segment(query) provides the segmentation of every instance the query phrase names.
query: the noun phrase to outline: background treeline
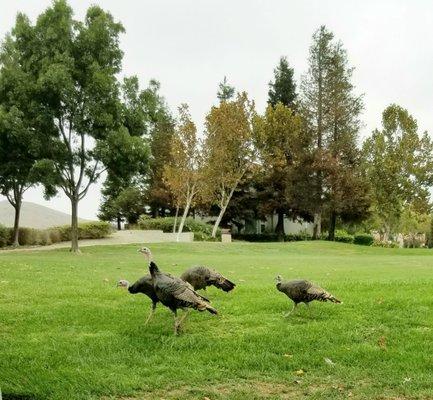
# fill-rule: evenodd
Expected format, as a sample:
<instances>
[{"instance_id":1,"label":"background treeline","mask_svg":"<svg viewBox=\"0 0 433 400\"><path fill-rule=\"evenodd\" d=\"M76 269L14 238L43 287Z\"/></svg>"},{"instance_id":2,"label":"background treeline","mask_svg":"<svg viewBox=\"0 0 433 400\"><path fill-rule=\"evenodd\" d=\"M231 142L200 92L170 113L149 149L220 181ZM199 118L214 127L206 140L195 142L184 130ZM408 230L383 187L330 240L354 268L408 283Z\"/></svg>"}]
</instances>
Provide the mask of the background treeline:
<instances>
[{"instance_id":1,"label":"background treeline","mask_svg":"<svg viewBox=\"0 0 433 400\"><path fill-rule=\"evenodd\" d=\"M188 222L187 217L196 213L212 217L213 225L206 237L217 238L220 226L236 225L241 230L246 219L264 219L267 215L276 214L278 218L273 234L281 240L285 237L284 217L314 222L313 239L325 238L330 240L357 233L379 232L384 243L395 233L412 234L430 231L431 217L430 187L432 183L432 142L428 134L419 132L416 120L402 107L392 104L383 111L382 125L363 141L360 136L362 125L363 98L355 89L346 50L327 28L322 26L313 34L307 68L299 82L295 81L294 72L285 56L280 59L268 88L268 107L262 113L257 111L253 100L230 85L226 78L219 84L216 101L205 117L204 131L199 133L186 104L181 105L174 116L161 96L159 83L152 80L144 90L135 76L119 79L123 55L119 45L119 36L124 30L111 14L96 6L89 7L84 21L75 20L71 9L65 1L56 1L32 24L25 15L19 14L11 33L5 37L0 56L0 191L17 210L12 243L19 245L19 215L24 192L33 185L42 184L48 198L61 189L70 200L72 217L71 234L73 251L78 251L78 204L86 195L90 186L100 178L105 177L99 218L109 221L145 226L149 217L171 217L170 230L181 233Z\"/></svg>"}]
</instances>

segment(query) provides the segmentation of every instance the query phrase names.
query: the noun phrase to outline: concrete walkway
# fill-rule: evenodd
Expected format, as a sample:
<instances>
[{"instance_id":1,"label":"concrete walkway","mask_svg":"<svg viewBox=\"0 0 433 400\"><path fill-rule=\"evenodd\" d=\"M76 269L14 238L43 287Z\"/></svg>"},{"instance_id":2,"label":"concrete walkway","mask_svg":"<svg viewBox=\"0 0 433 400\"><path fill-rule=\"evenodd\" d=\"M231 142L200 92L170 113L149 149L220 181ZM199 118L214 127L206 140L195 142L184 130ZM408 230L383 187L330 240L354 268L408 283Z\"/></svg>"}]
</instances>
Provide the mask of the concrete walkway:
<instances>
[{"instance_id":1,"label":"concrete walkway","mask_svg":"<svg viewBox=\"0 0 433 400\"><path fill-rule=\"evenodd\" d=\"M177 234L169 233L165 233L159 230L124 230L120 231L115 231L110 237L99 239L87 239L79 241L79 246L83 247L99 245L110 245L133 244L162 243L160 242L176 242ZM2 251L7 252L37 250L51 250L71 247L71 241L61 242L45 246L26 247L14 249L8 249L0 250L0 255ZM193 232L183 232L180 236L179 242L193 242Z\"/></svg>"}]
</instances>

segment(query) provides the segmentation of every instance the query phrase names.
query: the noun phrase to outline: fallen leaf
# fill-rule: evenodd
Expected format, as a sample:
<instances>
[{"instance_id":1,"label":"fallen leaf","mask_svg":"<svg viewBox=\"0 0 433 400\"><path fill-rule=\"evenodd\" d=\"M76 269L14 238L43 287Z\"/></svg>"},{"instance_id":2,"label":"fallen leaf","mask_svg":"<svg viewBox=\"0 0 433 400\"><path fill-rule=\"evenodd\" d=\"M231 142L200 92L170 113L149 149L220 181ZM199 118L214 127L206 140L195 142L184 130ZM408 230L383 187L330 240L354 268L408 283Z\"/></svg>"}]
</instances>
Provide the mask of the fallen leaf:
<instances>
[{"instance_id":1,"label":"fallen leaf","mask_svg":"<svg viewBox=\"0 0 433 400\"><path fill-rule=\"evenodd\" d=\"M109 282L109 279L105 278L104 280L103 278L103 282L107 282L105 283Z\"/></svg>"},{"instance_id":2,"label":"fallen leaf","mask_svg":"<svg viewBox=\"0 0 433 400\"><path fill-rule=\"evenodd\" d=\"M379 347L383 350L386 350L387 348L387 341L386 337L382 335L383 336L379 337L378 342L377 342Z\"/></svg>"},{"instance_id":3,"label":"fallen leaf","mask_svg":"<svg viewBox=\"0 0 433 400\"><path fill-rule=\"evenodd\" d=\"M295 371L295 374L299 376L301 376L306 372L302 369L298 369L300 370Z\"/></svg>"},{"instance_id":4,"label":"fallen leaf","mask_svg":"<svg viewBox=\"0 0 433 400\"><path fill-rule=\"evenodd\" d=\"M324 358L325 363L331 366L335 366L335 364L332 360L328 358Z\"/></svg>"},{"instance_id":5,"label":"fallen leaf","mask_svg":"<svg viewBox=\"0 0 433 400\"><path fill-rule=\"evenodd\" d=\"M301 384L302 381L300 380L294 380L294 383L299 384Z\"/></svg>"},{"instance_id":6,"label":"fallen leaf","mask_svg":"<svg viewBox=\"0 0 433 400\"><path fill-rule=\"evenodd\" d=\"M409 383L412 379L413 378L408 377L406 377L403 379L403 383Z\"/></svg>"},{"instance_id":7,"label":"fallen leaf","mask_svg":"<svg viewBox=\"0 0 433 400\"><path fill-rule=\"evenodd\" d=\"M293 356L293 354L286 353L282 355L285 357L290 358L294 357Z\"/></svg>"}]
</instances>

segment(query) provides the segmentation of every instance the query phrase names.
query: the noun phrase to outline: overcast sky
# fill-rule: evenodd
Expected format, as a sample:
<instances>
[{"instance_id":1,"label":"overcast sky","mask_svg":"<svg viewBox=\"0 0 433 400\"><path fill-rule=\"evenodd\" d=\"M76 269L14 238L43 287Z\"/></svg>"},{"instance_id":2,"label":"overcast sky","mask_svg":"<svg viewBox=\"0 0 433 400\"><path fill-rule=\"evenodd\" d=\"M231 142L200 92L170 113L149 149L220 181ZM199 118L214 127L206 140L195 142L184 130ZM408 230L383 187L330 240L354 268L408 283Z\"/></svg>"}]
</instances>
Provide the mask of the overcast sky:
<instances>
[{"instance_id":1,"label":"overcast sky","mask_svg":"<svg viewBox=\"0 0 433 400\"><path fill-rule=\"evenodd\" d=\"M306 0L300 1L278 0L158 0L150 1L128 0L69 0L77 18L82 19L89 5L97 3L124 24L127 33L122 35L121 46L124 52L123 75L138 75L143 88L152 77L160 81L161 91L171 109L175 110L183 102L189 103L193 119L201 128L206 113L215 102L218 83L226 76L231 84L238 90L244 90L255 100L258 110L262 111L266 105L268 85L280 56L285 55L294 68L297 81L306 70L308 50L313 32L324 23L344 45L348 52L350 63L355 67L354 80L358 93L365 93L364 129L361 136L366 136L376 127L380 126L381 113L388 104L396 103L408 109L418 121L420 129L433 133L433 78L433 47L430 42L433 17L433 2L428 0L362 0ZM33 21L51 2L47 0L1 0L0 38L11 29L18 11L26 13ZM89 191L86 198L80 202L79 213L82 218L95 218L100 202L100 182ZM68 199L60 195L46 202L39 189L31 189L25 195L24 200L39 203L69 213L71 208Z\"/></svg>"}]
</instances>

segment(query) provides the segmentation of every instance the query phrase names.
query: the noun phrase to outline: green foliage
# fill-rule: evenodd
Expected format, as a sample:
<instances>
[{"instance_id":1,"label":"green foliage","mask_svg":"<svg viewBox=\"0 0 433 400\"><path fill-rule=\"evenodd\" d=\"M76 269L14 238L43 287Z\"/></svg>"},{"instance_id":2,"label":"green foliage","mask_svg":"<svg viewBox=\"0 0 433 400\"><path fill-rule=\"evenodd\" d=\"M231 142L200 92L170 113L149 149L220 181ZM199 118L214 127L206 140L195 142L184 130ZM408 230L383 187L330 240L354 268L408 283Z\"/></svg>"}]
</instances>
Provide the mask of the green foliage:
<instances>
[{"instance_id":1,"label":"green foliage","mask_svg":"<svg viewBox=\"0 0 433 400\"><path fill-rule=\"evenodd\" d=\"M363 147L365 158L365 171L371 185L373 202L372 208L376 229L386 233L396 233L402 230L407 232L419 229L423 222L412 216L430 213L429 196L429 187L431 183L431 174L433 163L433 143L427 133L419 134L417 122L407 110L393 103L384 110L382 118L382 129L373 131L371 137L366 140ZM424 232L428 229L424 226Z\"/></svg>"},{"instance_id":2,"label":"green foliage","mask_svg":"<svg viewBox=\"0 0 433 400\"><path fill-rule=\"evenodd\" d=\"M278 66L274 70L274 82L269 82L268 102L271 106L275 106L276 104L280 103L288 107L293 108L297 96L296 91L296 84L294 78L294 70L290 67L286 57L281 57Z\"/></svg>"},{"instance_id":3,"label":"green foliage","mask_svg":"<svg viewBox=\"0 0 433 400\"><path fill-rule=\"evenodd\" d=\"M103 238L108 236L112 233L113 229L109 222L101 221L97 221L93 222L83 223L78 224L78 239L98 239ZM55 228L60 231L62 241L66 241L71 240L71 227L67 225Z\"/></svg>"},{"instance_id":4,"label":"green foliage","mask_svg":"<svg viewBox=\"0 0 433 400\"><path fill-rule=\"evenodd\" d=\"M223 80L219 85L219 89L217 93L217 98L221 101L227 101L233 98L235 93L235 88L232 86L228 84L226 76L225 75Z\"/></svg>"},{"instance_id":5,"label":"green foliage","mask_svg":"<svg viewBox=\"0 0 433 400\"><path fill-rule=\"evenodd\" d=\"M371 245L374 247L394 248L399 248L399 247L398 243L391 241L386 241L374 240L373 244Z\"/></svg>"},{"instance_id":6,"label":"green foliage","mask_svg":"<svg viewBox=\"0 0 433 400\"><path fill-rule=\"evenodd\" d=\"M336 230L335 232L335 236L334 240L337 242L350 243L354 243L354 236L349 234L347 231L343 230Z\"/></svg>"},{"instance_id":7,"label":"green foliage","mask_svg":"<svg viewBox=\"0 0 433 400\"><path fill-rule=\"evenodd\" d=\"M353 243L355 244L362 245L370 246L373 244L374 240L373 236L369 234L356 234L354 237Z\"/></svg>"},{"instance_id":8,"label":"green foliage","mask_svg":"<svg viewBox=\"0 0 433 400\"><path fill-rule=\"evenodd\" d=\"M233 234L232 236L234 240L241 240L251 242L282 242L280 241L289 242L302 241L311 240L312 236L307 232L300 232L296 234L287 234L283 236L279 234L275 233L248 234Z\"/></svg>"},{"instance_id":9,"label":"green foliage","mask_svg":"<svg viewBox=\"0 0 433 400\"><path fill-rule=\"evenodd\" d=\"M11 233L10 229L0 224L0 248L3 247L7 246L10 242L11 237Z\"/></svg>"},{"instance_id":10,"label":"green foliage","mask_svg":"<svg viewBox=\"0 0 433 400\"><path fill-rule=\"evenodd\" d=\"M175 217L150 218L146 215L141 215L138 221L138 225L140 229L145 230L161 230L164 232L173 232L173 228L175 220ZM212 226L201 221L196 220L191 217L186 218L183 230L185 232L193 232L195 240L210 240L212 232ZM221 238L221 231L222 230L218 229L217 234L217 238ZM180 222L180 218L177 218L177 226Z\"/></svg>"}]
</instances>

